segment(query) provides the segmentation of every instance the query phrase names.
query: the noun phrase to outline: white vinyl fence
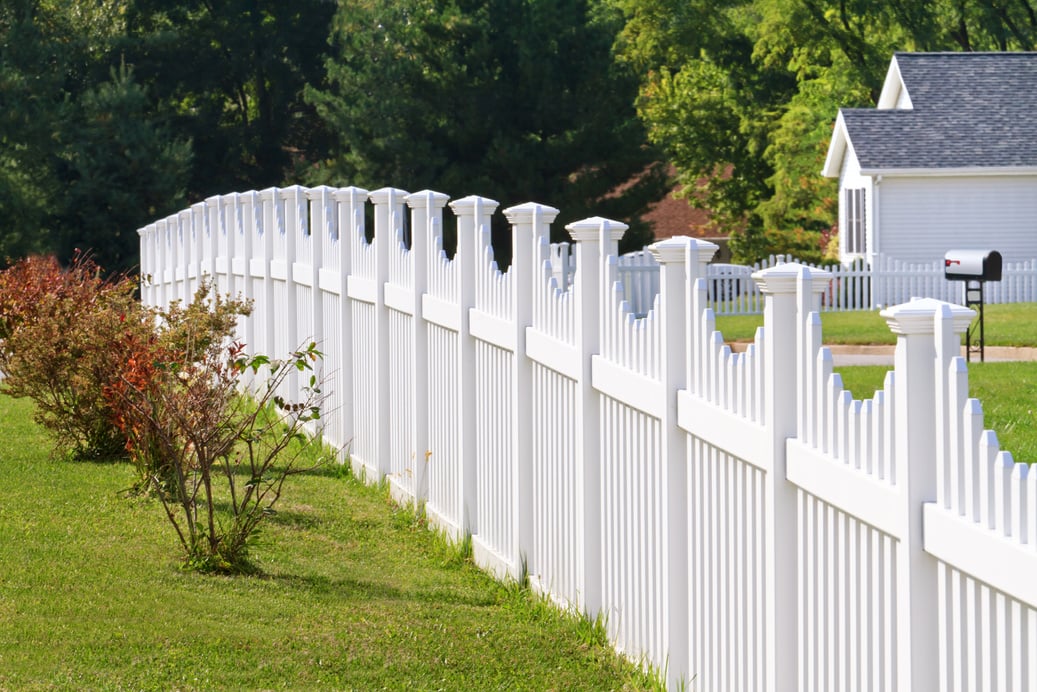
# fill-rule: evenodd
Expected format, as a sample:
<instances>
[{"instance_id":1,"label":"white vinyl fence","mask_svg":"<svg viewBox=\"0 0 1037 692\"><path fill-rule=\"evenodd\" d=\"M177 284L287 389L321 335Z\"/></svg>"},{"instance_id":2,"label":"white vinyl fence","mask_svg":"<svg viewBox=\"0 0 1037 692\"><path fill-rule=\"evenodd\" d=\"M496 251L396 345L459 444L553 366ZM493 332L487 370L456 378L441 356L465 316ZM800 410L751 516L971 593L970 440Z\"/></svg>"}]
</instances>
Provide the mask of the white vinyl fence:
<instances>
[{"instance_id":1,"label":"white vinyl fence","mask_svg":"<svg viewBox=\"0 0 1037 692\"><path fill-rule=\"evenodd\" d=\"M513 262L504 274L494 264L489 229L496 202L472 196L449 203L459 233L456 254L449 260L441 248L447 197L431 192L291 187L215 197L140 230L144 302L158 306L189 298L203 276L214 276L220 290L254 299L257 309L238 329L251 351L274 354L312 338L323 344L330 394L328 441L348 447L354 467L372 480L388 476L395 497L424 504L431 521L456 539L471 534L477 563L499 575L527 576L536 590L591 617L601 613L616 649L665 670L669 685L705 691L1037 690L1037 473L999 449L978 401L968 398L968 374L958 342L973 312L930 298L899 304L882 312L898 340L894 368L873 398L859 402L843 389L823 342L819 309L833 275L791 262L761 270L754 281L764 301L764 323L746 353L733 353L716 330L705 278L715 245L688 238L665 239L647 249L659 266L659 298L640 320L628 310L617 247L624 225L597 217L568 225L577 265L571 283L555 279L548 230L558 211L529 203L503 211L512 226ZM366 204L374 206L373 242L365 240Z\"/></svg>"},{"instance_id":2,"label":"white vinyl fence","mask_svg":"<svg viewBox=\"0 0 1037 692\"><path fill-rule=\"evenodd\" d=\"M850 264L825 267L804 263L808 267L831 273L831 278L821 294L821 311L869 310L905 302L914 297L929 297L960 304L964 302L964 282L945 280L943 260L926 263L909 263L882 256L872 267L860 259ZM764 308L764 296L752 278L753 273L798 259L777 254L750 266L709 264L706 269L707 298L716 315L761 314ZM630 310L641 318L651 310L659 289L658 266L649 252L639 251L618 257L618 272ZM1002 281L985 283L984 302L988 304L1026 302L1037 302L1037 260L1004 263ZM575 258L568 243L552 245L551 258L552 274L565 287L575 274Z\"/></svg>"}]
</instances>

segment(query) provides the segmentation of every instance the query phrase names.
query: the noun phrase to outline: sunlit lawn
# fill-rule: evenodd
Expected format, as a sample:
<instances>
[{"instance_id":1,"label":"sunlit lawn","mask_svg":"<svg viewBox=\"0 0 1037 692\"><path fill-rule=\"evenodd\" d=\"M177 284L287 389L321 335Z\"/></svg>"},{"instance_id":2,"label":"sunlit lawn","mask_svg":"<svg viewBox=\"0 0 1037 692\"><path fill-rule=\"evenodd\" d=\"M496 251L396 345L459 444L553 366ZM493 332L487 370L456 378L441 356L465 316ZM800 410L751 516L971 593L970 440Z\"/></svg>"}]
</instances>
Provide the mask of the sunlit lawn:
<instances>
[{"instance_id":1,"label":"sunlit lawn","mask_svg":"<svg viewBox=\"0 0 1037 692\"><path fill-rule=\"evenodd\" d=\"M263 577L212 577L183 572L178 566L178 544L157 503L123 496L133 477L128 465L68 462L50 458L47 441L30 421L29 404L0 396L0 468L4 481L0 504L0 689L472 689L608 689L652 687L654 681L614 654L600 627L561 613L522 589L497 583L418 522L412 513L394 508L383 489L367 487L347 476L328 474L298 476L255 550Z\"/></svg>"},{"instance_id":2,"label":"sunlit lawn","mask_svg":"<svg viewBox=\"0 0 1037 692\"><path fill-rule=\"evenodd\" d=\"M1037 347L1037 303L991 305L985 306L984 330L986 344L990 346L1016 346ZM895 344L895 339L878 309L870 311L823 312L821 316L824 342L828 344ZM715 322L727 341L747 341L752 339L757 327L763 324L763 315L747 315L743 316L719 316Z\"/></svg>"}]
</instances>

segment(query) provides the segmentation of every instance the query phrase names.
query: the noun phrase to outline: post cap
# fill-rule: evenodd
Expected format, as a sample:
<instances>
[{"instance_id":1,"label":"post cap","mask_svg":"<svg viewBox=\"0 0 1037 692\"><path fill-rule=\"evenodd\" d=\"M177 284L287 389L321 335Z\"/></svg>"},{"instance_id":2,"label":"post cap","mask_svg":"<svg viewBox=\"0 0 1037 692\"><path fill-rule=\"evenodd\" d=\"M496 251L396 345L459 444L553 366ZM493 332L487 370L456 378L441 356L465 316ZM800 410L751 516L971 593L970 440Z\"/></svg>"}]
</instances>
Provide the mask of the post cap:
<instances>
[{"instance_id":1,"label":"post cap","mask_svg":"<svg viewBox=\"0 0 1037 692\"><path fill-rule=\"evenodd\" d=\"M397 203L402 203L404 198L408 196L409 192L401 189L389 187L384 187L369 193L369 199L376 204L382 204L389 203L395 196Z\"/></svg>"},{"instance_id":2,"label":"post cap","mask_svg":"<svg viewBox=\"0 0 1037 692\"><path fill-rule=\"evenodd\" d=\"M516 225L525 222L532 222L538 215L541 221L549 224L553 222L559 213L558 209L542 204L531 202L530 202L506 208L503 212L505 216L511 224Z\"/></svg>"},{"instance_id":3,"label":"post cap","mask_svg":"<svg viewBox=\"0 0 1037 692\"><path fill-rule=\"evenodd\" d=\"M610 240L618 242L629 227L621 222L600 217L592 217L570 223L565 227L575 242L599 240L602 229L606 231Z\"/></svg>"},{"instance_id":4,"label":"post cap","mask_svg":"<svg viewBox=\"0 0 1037 692\"><path fill-rule=\"evenodd\" d=\"M797 293L800 277L810 282L810 293L817 294L824 292L832 278L832 273L825 270L794 262L781 264L753 273L752 277L764 294L793 294Z\"/></svg>"},{"instance_id":5,"label":"post cap","mask_svg":"<svg viewBox=\"0 0 1037 692\"><path fill-rule=\"evenodd\" d=\"M323 196L332 196L336 190L334 187L325 185L319 185L312 187L306 188L305 193L306 197L310 200L319 200Z\"/></svg>"},{"instance_id":6,"label":"post cap","mask_svg":"<svg viewBox=\"0 0 1037 692\"><path fill-rule=\"evenodd\" d=\"M300 197L306 197L307 195L308 189L298 184L294 184L283 188L279 188L279 194L282 199L287 201L297 196Z\"/></svg>"},{"instance_id":7,"label":"post cap","mask_svg":"<svg viewBox=\"0 0 1037 692\"><path fill-rule=\"evenodd\" d=\"M365 189L353 186L337 188L333 191L333 196L337 201L341 201L350 202L348 201L365 202L368 198L369 192Z\"/></svg>"},{"instance_id":8,"label":"post cap","mask_svg":"<svg viewBox=\"0 0 1037 692\"><path fill-rule=\"evenodd\" d=\"M964 333L976 314L974 310L931 298L915 298L908 302L882 310L880 314L887 322L890 329L894 334L903 335L925 334L932 335L935 330L935 318L938 312L947 308L953 321L953 329L955 333Z\"/></svg>"},{"instance_id":9,"label":"post cap","mask_svg":"<svg viewBox=\"0 0 1037 692\"><path fill-rule=\"evenodd\" d=\"M491 214L496 210L499 205L498 201L492 199L475 195L470 195L448 203L457 215L461 215L467 212L472 212L481 206L487 214Z\"/></svg>"},{"instance_id":10,"label":"post cap","mask_svg":"<svg viewBox=\"0 0 1037 692\"><path fill-rule=\"evenodd\" d=\"M408 205L412 208L429 208L436 209L443 208L449 199L449 195L427 189L410 194L405 198Z\"/></svg>"},{"instance_id":11,"label":"post cap","mask_svg":"<svg viewBox=\"0 0 1037 692\"><path fill-rule=\"evenodd\" d=\"M693 239L686 236L675 236L670 238L655 242L648 246L647 249L659 264L666 264L684 262L689 253L695 248Z\"/></svg>"}]
</instances>

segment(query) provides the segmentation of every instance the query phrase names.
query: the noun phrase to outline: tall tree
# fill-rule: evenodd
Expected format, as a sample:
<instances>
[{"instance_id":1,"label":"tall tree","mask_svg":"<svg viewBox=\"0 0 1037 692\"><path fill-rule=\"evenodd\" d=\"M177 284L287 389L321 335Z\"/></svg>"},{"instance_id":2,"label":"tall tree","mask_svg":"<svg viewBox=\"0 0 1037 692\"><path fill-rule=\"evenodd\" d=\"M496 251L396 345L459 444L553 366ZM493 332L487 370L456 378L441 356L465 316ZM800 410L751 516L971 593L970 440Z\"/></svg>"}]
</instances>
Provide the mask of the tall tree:
<instances>
[{"instance_id":1,"label":"tall tree","mask_svg":"<svg viewBox=\"0 0 1037 692\"><path fill-rule=\"evenodd\" d=\"M111 71L110 80L87 91L78 101L75 115L67 124L76 131L76 137L64 149L59 169L64 191L55 248L61 257L70 257L75 249L90 251L95 261L108 270L130 270L138 263L139 241L136 230L154 219L182 208L186 200L185 190L191 163L191 142L176 136L165 126L151 117L145 90L134 81L131 69L124 66Z\"/></svg>"},{"instance_id":2,"label":"tall tree","mask_svg":"<svg viewBox=\"0 0 1037 692\"><path fill-rule=\"evenodd\" d=\"M50 209L59 202L59 187L54 168L60 149L59 137L66 108L65 96L74 45L70 34L58 15L47 11L30 0L13 0L0 6L0 220L0 262L47 248Z\"/></svg>"},{"instance_id":3,"label":"tall tree","mask_svg":"<svg viewBox=\"0 0 1037 692\"><path fill-rule=\"evenodd\" d=\"M252 0L213 3L206 0L10 0L0 5L0 214L0 260L39 250L57 250L64 255L74 247L89 245L103 263L120 269L135 263L135 226L183 201L182 191L195 198L233 189L266 186L297 178L296 171L321 155L323 130L314 110L302 100L304 85L321 83L333 4L320 0L301 0L292 3ZM193 164L185 169L188 143L193 141Z\"/></svg>"},{"instance_id":4,"label":"tall tree","mask_svg":"<svg viewBox=\"0 0 1037 692\"><path fill-rule=\"evenodd\" d=\"M303 99L305 85L322 83L328 31L335 4L320 0L229 0L221 3L207 0L126 0L126 36L116 47L153 99L171 116L171 125L183 136L194 141L194 162L189 189L192 197L279 184L295 175L323 147L321 123Z\"/></svg>"},{"instance_id":5,"label":"tall tree","mask_svg":"<svg viewBox=\"0 0 1037 692\"><path fill-rule=\"evenodd\" d=\"M760 21L753 30L754 60L775 69L785 69L796 78L796 89L778 108L767 134L767 145L762 155L775 173L766 181L769 189L756 208L761 224L757 246L745 248L751 258L785 251L808 261L822 260L824 232L834 227L838 211L836 182L820 175L836 112L840 107L873 104L885 76L891 53L899 48L910 49L912 42L901 23L914 17L900 17L891 9L864 2L844 2L839 8L811 0L773 0L760 4ZM747 233L735 238L740 242L753 235Z\"/></svg>"},{"instance_id":6,"label":"tall tree","mask_svg":"<svg viewBox=\"0 0 1037 692\"><path fill-rule=\"evenodd\" d=\"M370 186L393 185L413 190L431 188L457 195L478 193L509 204L536 201L558 207L563 213L554 227L592 213L630 220L636 228L629 243L639 247L646 237L637 215L649 199L663 196L665 179L632 108L637 85L632 73L615 64L611 50L619 19L599 3L577 0L344 0L333 19L334 56L327 63L329 88L308 90L309 97L338 139L319 179ZM618 185L647 170L651 172L621 194L611 194Z\"/></svg>"},{"instance_id":7,"label":"tall tree","mask_svg":"<svg viewBox=\"0 0 1037 692\"><path fill-rule=\"evenodd\" d=\"M763 65L755 60L752 30L761 18L750 2L735 0L717 3L700 0L613 0L628 20L618 42L621 58L636 69L642 78L638 109L653 142L662 147L679 172L679 178L691 203L711 210L713 224L723 230L739 229L746 244L757 244L759 222L757 206L768 194L773 168L763 155L779 106L794 93L795 81L784 67Z\"/></svg>"}]
</instances>

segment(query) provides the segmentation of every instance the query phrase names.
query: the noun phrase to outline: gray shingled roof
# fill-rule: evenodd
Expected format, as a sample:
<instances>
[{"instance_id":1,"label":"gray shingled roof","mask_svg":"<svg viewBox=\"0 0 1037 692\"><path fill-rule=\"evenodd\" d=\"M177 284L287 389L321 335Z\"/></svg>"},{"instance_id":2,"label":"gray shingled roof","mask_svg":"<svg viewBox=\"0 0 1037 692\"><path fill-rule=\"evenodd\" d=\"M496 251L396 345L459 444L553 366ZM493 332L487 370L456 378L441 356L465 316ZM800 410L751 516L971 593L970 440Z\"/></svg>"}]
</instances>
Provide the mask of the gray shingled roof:
<instances>
[{"instance_id":1,"label":"gray shingled roof","mask_svg":"<svg viewBox=\"0 0 1037 692\"><path fill-rule=\"evenodd\" d=\"M1037 52L1024 53L897 53L895 57L914 110L841 109L847 131L863 170L870 170L1037 166Z\"/></svg>"}]
</instances>

